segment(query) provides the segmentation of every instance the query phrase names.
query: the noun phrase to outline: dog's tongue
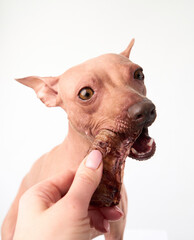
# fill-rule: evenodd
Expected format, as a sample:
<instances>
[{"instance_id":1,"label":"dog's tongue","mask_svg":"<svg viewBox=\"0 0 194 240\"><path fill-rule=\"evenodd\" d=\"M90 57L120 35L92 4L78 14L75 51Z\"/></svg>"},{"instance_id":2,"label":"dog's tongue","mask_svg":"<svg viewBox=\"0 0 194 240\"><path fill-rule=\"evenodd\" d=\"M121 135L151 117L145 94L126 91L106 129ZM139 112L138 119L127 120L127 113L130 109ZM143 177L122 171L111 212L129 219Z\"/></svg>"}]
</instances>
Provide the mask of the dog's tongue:
<instances>
[{"instance_id":1,"label":"dog's tongue","mask_svg":"<svg viewBox=\"0 0 194 240\"><path fill-rule=\"evenodd\" d=\"M139 160L144 160L148 159L153 156L155 152L156 146L154 139L151 138L148 133L148 129L146 128L144 128L142 132L136 140L132 146L131 149L129 156L130 157Z\"/></svg>"}]
</instances>

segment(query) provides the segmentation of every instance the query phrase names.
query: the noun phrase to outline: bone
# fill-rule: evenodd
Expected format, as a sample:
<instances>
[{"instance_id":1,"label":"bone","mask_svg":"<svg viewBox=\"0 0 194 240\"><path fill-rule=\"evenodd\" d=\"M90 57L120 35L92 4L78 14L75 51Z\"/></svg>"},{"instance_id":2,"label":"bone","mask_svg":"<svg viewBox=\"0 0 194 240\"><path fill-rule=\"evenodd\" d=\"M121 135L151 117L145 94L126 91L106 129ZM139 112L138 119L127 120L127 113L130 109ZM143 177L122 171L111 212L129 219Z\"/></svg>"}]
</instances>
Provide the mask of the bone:
<instances>
[{"instance_id":1,"label":"bone","mask_svg":"<svg viewBox=\"0 0 194 240\"><path fill-rule=\"evenodd\" d=\"M90 204L95 206L102 207L108 207L113 206L119 204L120 198L120 194L123 178L125 162L127 156L128 156L132 143L129 139L122 139L122 136L111 131L107 130L103 130L96 136L90 151L95 149L99 150L103 156L103 173L101 181L92 198Z\"/></svg>"}]
</instances>

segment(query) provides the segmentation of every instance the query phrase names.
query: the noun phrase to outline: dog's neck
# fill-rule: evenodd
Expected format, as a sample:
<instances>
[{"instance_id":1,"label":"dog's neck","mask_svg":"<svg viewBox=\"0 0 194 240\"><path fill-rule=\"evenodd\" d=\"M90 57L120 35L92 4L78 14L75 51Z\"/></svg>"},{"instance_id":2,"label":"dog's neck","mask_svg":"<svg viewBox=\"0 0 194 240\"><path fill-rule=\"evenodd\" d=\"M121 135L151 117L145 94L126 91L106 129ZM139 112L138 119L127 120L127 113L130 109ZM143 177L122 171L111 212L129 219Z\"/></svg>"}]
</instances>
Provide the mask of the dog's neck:
<instances>
[{"instance_id":1,"label":"dog's neck","mask_svg":"<svg viewBox=\"0 0 194 240\"><path fill-rule=\"evenodd\" d=\"M61 163L60 165L64 165L65 164L69 168L73 170L76 170L80 163L84 158L87 154L90 146L91 146L91 143L87 137L83 135L78 132L69 124L69 127L67 136L63 142L55 149L53 153L57 160L57 161Z\"/></svg>"}]
</instances>

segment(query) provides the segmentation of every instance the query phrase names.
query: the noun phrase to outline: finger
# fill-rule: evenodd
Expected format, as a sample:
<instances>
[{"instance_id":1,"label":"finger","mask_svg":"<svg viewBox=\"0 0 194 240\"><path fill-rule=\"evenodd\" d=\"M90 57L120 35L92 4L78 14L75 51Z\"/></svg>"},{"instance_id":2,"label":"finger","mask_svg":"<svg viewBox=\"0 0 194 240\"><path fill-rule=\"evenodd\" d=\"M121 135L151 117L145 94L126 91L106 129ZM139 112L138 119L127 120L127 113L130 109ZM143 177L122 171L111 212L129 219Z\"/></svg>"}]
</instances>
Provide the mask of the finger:
<instances>
[{"instance_id":1,"label":"finger","mask_svg":"<svg viewBox=\"0 0 194 240\"><path fill-rule=\"evenodd\" d=\"M120 218L124 216L124 214L119 207L115 206L113 207L107 207L99 208L99 210L102 214L104 217L105 218L110 221L116 221L120 219Z\"/></svg>"},{"instance_id":2,"label":"finger","mask_svg":"<svg viewBox=\"0 0 194 240\"><path fill-rule=\"evenodd\" d=\"M103 233L105 233L109 231L110 227L108 220L104 218L104 217L101 212L97 209L92 209L94 210L89 210L88 215L90 217L90 221L91 227L93 227L97 230Z\"/></svg>"},{"instance_id":3,"label":"finger","mask_svg":"<svg viewBox=\"0 0 194 240\"><path fill-rule=\"evenodd\" d=\"M88 209L91 198L93 194L100 182L102 175L103 164L102 163L102 154L97 150L93 150L82 162L79 167L76 173L75 177L71 186L65 198L66 204L67 204L73 208L75 212L78 210L78 215L80 214L81 215L88 212Z\"/></svg>"},{"instance_id":4,"label":"finger","mask_svg":"<svg viewBox=\"0 0 194 240\"><path fill-rule=\"evenodd\" d=\"M45 180L35 185L26 191L20 200L20 205L22 205L22 208L26 208L30 207L33 211L37 210L38 211L42 211L48 208L53 204L55 203L64 196L69 189L72 183L74 176L73 172L68 172L64 173L61 173L61 174Z\"/></svg>"}]
</instances>

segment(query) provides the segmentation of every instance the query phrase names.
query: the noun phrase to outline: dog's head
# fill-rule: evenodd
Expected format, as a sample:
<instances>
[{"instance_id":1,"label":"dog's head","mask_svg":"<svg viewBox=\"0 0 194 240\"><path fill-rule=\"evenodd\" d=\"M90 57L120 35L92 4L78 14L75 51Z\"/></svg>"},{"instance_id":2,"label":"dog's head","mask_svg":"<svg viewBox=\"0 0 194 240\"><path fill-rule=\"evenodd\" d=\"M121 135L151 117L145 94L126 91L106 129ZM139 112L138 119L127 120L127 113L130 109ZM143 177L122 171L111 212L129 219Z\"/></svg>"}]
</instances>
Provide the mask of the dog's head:
<instances>
[{"instance_id":1,"label":"dog's head","mask_svg":"<svg viewBox=\"0 0 194 240\"><path fill-rule=\"evenodd\" d=\"M136 140L130 154L130 156L140 160L149 158L155 152L155 142L149 137L147 129L155 119L156 113L154 104L146 98L146 89L144 83L144 78L143 69L138 65L129 60L130 52L135 40L132 40L126 50L119 54L106 54L90 60L71 68L61 75L57 77L38 77L34 76L18 79L18 81L34 89L38 97L47 107L61 106L67 113L70 123L75 130L91 139L102 129L108 129L119 134L125 135L128 137L133 136Z\"/></svg>"}]
</instances>

